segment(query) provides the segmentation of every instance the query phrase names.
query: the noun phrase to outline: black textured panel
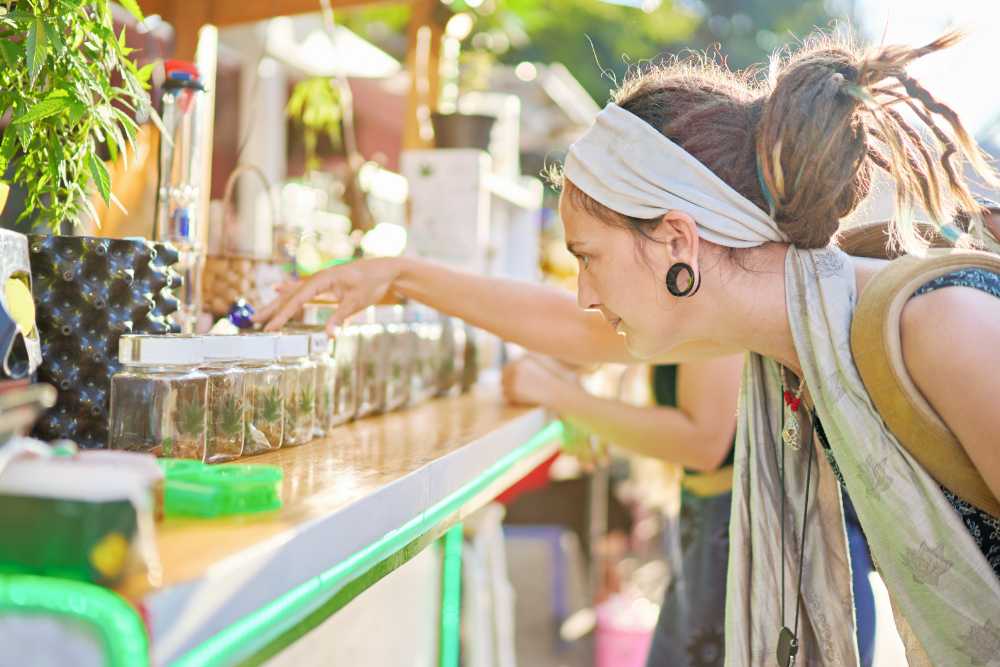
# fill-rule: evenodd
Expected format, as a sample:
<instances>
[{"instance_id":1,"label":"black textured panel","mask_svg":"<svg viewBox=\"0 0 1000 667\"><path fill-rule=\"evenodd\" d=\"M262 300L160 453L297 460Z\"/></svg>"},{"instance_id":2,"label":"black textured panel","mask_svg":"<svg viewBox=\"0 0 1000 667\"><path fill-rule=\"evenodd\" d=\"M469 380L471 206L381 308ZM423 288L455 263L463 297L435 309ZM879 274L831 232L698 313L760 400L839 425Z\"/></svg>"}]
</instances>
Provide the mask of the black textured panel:
<instances>
[{"instance_id":1,"label":"black textured panel","mask_svg":"<svg viewBox=\"0 0 1000 667\"><path fill-rule=\"evenodd\" d=\"M69 438L84 448L103 448L107 444L110 378L120 367L118 360L118 337L125 333L161 334L180 331L171 316L179 306L171 291L180 285L180 275L170 267L178 260L178 251L168 244L92 237L30 235L29 245L34 297L43 358L37 379L55 386L59 391L57 404L37 422L33 435L46 440Z\"/></svg>"}]
</instances>

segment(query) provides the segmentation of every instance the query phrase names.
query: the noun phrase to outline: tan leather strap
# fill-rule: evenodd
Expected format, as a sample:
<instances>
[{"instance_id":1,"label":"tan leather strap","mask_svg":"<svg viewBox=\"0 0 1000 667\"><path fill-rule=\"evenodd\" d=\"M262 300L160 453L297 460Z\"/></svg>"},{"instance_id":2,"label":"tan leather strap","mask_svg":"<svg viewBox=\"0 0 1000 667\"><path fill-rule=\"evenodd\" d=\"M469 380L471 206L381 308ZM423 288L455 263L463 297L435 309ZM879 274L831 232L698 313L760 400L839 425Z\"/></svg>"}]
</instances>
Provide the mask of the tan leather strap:
<instances>
[{"instance_id":1,"label":"tan leather strap","mask_svg":"<svg viewBox=\"0 0 1000 667\"><path fill-rule=\"evenodd\" d=\"M685 472L681 482L683 489L699 497L708 497L720 495L732 490L733 466L727 465L711 472L701 473L693 473Z\"/></svg>"},{"instance_id":2,"label":"tan leather strap","mask_svg":"<svg viewBox=\"0 0 1000 667\"><path fill-rule=\"evenodd\" d=\"M992 493L959 442L913 383L903 361L900 332L900 317L904 306L916 290L934 278L965 268L983 268L1000 273L1000 258L989 253L972 251L953 251L946 255L924 258L905 256L893 261L871 279L861 296L852 321L851 344L854 360L868 393L886 425L904 447L936 481L966 501L995 516L1000 516L1000 502Z\"/></svg>"}]
</instances>

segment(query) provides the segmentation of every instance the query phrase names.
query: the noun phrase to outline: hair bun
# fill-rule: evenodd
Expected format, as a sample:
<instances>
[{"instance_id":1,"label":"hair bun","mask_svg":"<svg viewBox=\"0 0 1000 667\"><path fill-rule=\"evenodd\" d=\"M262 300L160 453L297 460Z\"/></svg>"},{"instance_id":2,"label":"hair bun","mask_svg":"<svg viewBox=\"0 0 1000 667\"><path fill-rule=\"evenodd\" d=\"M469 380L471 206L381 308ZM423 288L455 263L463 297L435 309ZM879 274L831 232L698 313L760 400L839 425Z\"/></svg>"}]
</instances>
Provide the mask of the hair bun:
<instances>
[{"instance_id":1,"label":"hair bun","mask_svg":"<svg viewBox=\"0 0 1000 667\"><path fill-rule=\"evenodd\" d=\"M757 137L757 154L762 180L774 200L773 218L792 243L800 248L815 248L827 246L839 228L839 221L854 209L868 193L868 168L864 159L868 151L867 129L858 117L860 102L851 96L841 94L857 72L853 54L845 48L831 45L798 53L781 66L766 102Z\"/></svg>"}]
</instances>

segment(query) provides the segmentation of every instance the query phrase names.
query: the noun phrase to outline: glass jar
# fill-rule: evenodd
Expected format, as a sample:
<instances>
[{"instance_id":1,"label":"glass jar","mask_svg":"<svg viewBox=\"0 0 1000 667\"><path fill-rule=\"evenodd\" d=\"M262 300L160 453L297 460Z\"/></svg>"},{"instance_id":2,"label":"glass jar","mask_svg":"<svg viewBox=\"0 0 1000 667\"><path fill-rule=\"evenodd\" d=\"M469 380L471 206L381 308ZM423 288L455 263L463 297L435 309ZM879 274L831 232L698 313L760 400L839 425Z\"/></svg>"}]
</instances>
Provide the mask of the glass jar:
<instances>
[{"instance_id":1,"label":"glass jar","mask_svg":"<svg viewBox=\"0 0 1000 667\"><path fill-rule=\"evenodd\" d=\"M466 333L464 322L458 318L442 315L442 334L439 352L437 395L442 396L452 395L460 392L466 354Z\"/></svg>"},{"instance_id":2,"label":"glass jar","mask_svg":"<svg viewBox=\"0 0 1000 667\"><path fill-rule=\"evenodd\" d=\"M245 371L237 366L238 352L235 343L235 336L214 335L200 337L205 361L201 369L208 377L208 403L206 447L205 462L216 463L236 460L243 454L247 424L246 415L246 402L247 388Z\"/></svg>"},{"instance_id":3,"label":"glass jar","mask_svg":"<svg viewBox=\"0 0 1000 667\"><path fill-rule=\"evenodd\" d=\"M337 332L333 340L334 350L335 374L333 385L333 412L331 425L336 426L354 419L358 409L359 351L359 334L357 328L353 326L343 326Z\"/></svg>"},{"instance_id":4,"label":"glass jar","mask_svg":"<svg viewBox=\"0 0 1000 667\"><path fill-rule=\"evenodd\" d=\"M284 413L283 381L284 371L276 362L276 335L264 334L243 334L235 337L239 358L238 364L245 372L247 388L247 426L245 436L244 455L254 455L281 448L283 443Z\"/></svg>"},{"instance_id":5,"label":"glass jar","mask_svg":"<svg viewBox=\"0 0 1000 667\"><path fill-rule=\"evenodd\" d=\"M410 401L411 378L415 348L412 328L405 324L402 306L376 306L375 311L376 320L384 326L387 341L384 345L385 367L385 391L384 412L394 411L406 405Z\"/></svg>"},{"instance_id":6,"label":"glass jar","mask_svg":"<svg viewBox=\"0 0 1000 667\"><path fill-rule=\"evenodd\" d=\"M469 324L465 322L460 322L460 326L464 329L464 339L462 369L460 376L460 389L461 393L468 393L478 380L479 368L479 331Z\"/></svg>"},{"instance_id":7,"label":"glass jar","mask_svg":"<svg viewBox=\"0 0 1000 667\"><path fill-rule=\"evenodd\" d=\"M315 417L315 379L316 365L309 357L309 338L308 334L282 333L275 339L278 364L282 370L282 393L285 399L283 447L300 446L310 441L313 436Z\"/></svg>"},{"instance_id":8,"label":"glass jar","mask_svg":"<svg viewBox=\"0 0 1000 667\"><path fill-rule=\"evenodd\" d=\"M199 343L193 337L153 335L122 335L119 340L119 358L124 367L111 379L109 449L145 452L159 456L205 460L206 450L208 376L197 368L203 361Z\"/></svg>"},{"instance_id":9,"label":"glass jar","mask_svg":"<svg viewBox=\"0 0 1000 667\"><path fill-rule=\"evenodd\" d=\"M410 326L414 339L414 355L410 399L411 404L417 404L432 398L436 393L442 331L441 318L437 312L425 306L415 305L410 308Z\"/></svg>"},{"instance_id":10,"label":"glass jar","mask_svg":"<svg viewBox=\"0 0 1000 667\"><path fill-rule=\"evenodd\" d=\"M333 429L334 404L334 392L336 376L336 366L332 351L332 342L329 336L323 331L315 331L310 334L310 359L316 364L314 393L316 408L316 414L314 426L314 437L324 437Z\"/></svg>"},{"instance_id":11,"label":"glass jar","mask_svg":"<svg viewBox=\"0 0 1000 667\"><path fill-rule=\"evenodd\" d=\"M370 308L365 311L364 322L355 326L358 343L358 401L356 417L361 418L382 412L385 406L386 390L386 364L388 340L384 325L376 322L374 308Z\"/></svg>"}]
</instances>

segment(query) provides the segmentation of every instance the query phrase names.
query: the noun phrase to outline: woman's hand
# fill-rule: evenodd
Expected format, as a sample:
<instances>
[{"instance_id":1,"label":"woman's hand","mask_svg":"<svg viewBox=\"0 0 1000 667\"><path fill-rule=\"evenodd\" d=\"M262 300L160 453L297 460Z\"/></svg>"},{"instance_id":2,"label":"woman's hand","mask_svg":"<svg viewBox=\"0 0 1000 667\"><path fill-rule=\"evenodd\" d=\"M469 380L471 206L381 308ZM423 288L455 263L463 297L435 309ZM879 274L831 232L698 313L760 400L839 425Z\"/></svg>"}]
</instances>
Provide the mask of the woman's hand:
<instances>
[{"instance_id":1,"label":"woman's hand","mask_svg":"<svg viewBox=\"0 0 1000 667\"><path fill-rule=\"evenodd\" d=\"M503 370L502 383L505 398L511 403L525 405L539 405L556 410L564 403L560 400L573 393L581 390L574 378L567 371L557 372L556 362L533 355L527 355L517 360L506 364Z\"/></svg>"},{"instance_id":2,"label":"woman's hand","mask_svg":"<svg viewBox=\"0 0 1000 667\"><path fill-rule=\"evenodd\" d=\"M585 392L572 370L555 360L534 355L528 355L506 365L503 370L502 386L506 400L515 404L540 405L556 411L571 410L575 397ZM585 470L591 471L595 465L604 462L608 456L606 443L574 425L568 415L564 415L565 431L562 449L564 453L575 457Z\"/></svg>"},{"instance_id":3,"label":"woman's hand","mask_svg":"<svg viewBox=\"0 0 1000 667\"><path fill-rule=\"evenodd\" d=\"M326 325L330 334L350 316L366 307L380 302L388 293L399 274L400 267L398 258L363 259L325 269L304 280L280 285L279 298L262 308L252 319L256 322L265 324L264 331L277 331L309 301L321 296L338 303L338 308Z\"/></svg>"}]
</instances>

